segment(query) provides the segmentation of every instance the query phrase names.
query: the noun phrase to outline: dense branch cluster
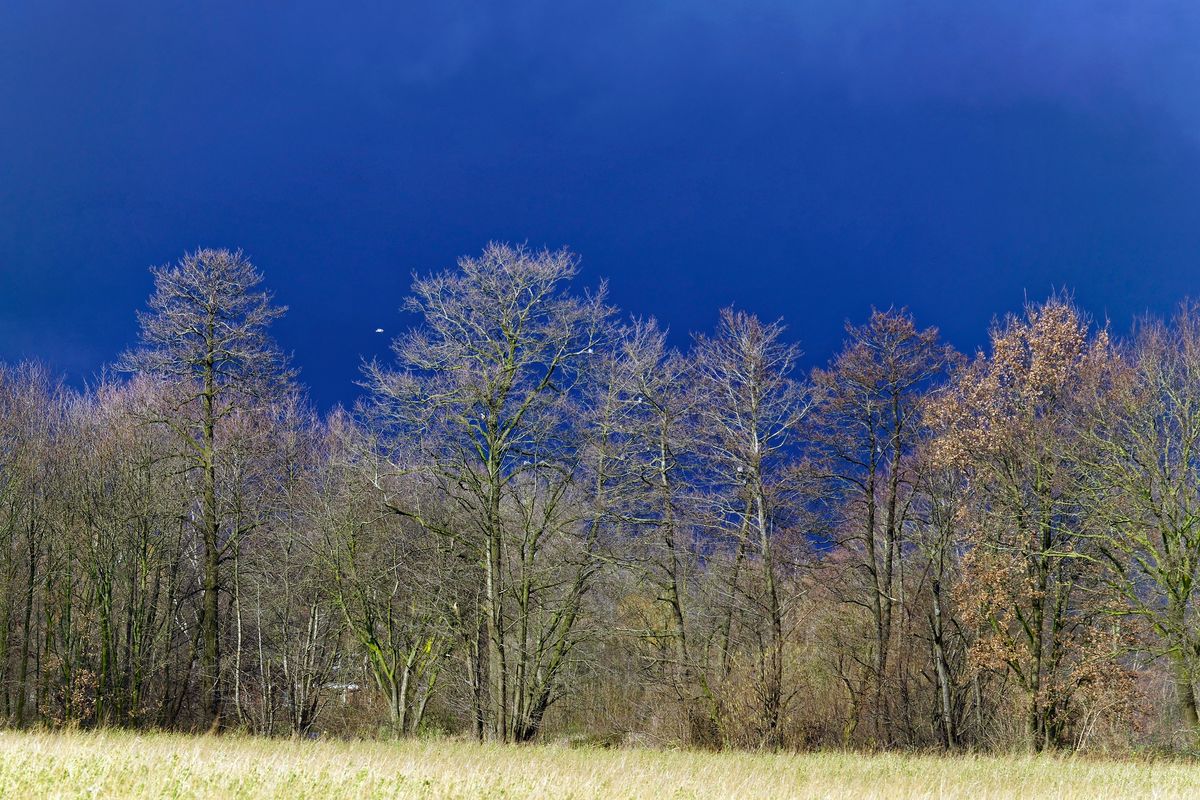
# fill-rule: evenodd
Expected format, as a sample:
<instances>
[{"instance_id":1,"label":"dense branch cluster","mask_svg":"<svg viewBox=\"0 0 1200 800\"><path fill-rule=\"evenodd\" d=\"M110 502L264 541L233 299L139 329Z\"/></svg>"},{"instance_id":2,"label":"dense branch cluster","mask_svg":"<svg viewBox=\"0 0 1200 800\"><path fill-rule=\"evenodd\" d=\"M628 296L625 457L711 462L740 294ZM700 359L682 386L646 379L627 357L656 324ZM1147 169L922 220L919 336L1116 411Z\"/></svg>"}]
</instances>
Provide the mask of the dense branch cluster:
<instances>
[{"instance_id":1,"label":"dense branch cluster","mask_svg":"<svg viewBox=\"0 0 1200 800\"><path fill-rule=\"evenodd\" d=\"M1196 688L1200 659L1200 308L1184 303L1170 321L1147 319L1119 338L1058 295L993 324L987 348L966 359L903 310L873 311L826 367L807 373L783 326L731 308L681 352L653 320L623 319L600 289L580 292L574 254L494 244L450 270L415 279L407 307L417 324L393 343L394 359L364 366L364 397L352 411L313 412L268 331L281 310L241 252L200 250L157 270L138 345L87 391L70 390L37 365L0 366L0 716L10 724L239 729L265 734L410 735L428 731L519 743L539 737L716 747L1195 748L1200 740Z\"/></svg>"}]
</instances>

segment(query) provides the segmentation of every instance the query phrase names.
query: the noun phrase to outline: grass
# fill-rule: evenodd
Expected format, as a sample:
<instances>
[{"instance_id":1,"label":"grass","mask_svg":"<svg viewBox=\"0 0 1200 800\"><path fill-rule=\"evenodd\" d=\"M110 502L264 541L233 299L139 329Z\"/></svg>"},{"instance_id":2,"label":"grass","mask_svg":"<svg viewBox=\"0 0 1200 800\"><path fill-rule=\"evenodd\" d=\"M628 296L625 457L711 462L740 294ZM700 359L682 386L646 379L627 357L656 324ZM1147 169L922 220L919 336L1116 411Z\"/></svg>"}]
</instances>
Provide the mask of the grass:
<instances>
[{"instance_id":1,"label":"grass","mask_svg":"<svg viewBox=\"0 0 1200 800\"><path fill-rule=\"evenodd\" d=\"M216 738L161 734L0 732L0 797L175 798L604 798L608 800L710 798L1180 798L1200 796L1200 766L1182 762L1117 761L1053 758L827 753L796 755L581 749L547 746L525 747L484 746L446 739L406 742L300 742L230 737Z\"/></svg>"}]
</instances>

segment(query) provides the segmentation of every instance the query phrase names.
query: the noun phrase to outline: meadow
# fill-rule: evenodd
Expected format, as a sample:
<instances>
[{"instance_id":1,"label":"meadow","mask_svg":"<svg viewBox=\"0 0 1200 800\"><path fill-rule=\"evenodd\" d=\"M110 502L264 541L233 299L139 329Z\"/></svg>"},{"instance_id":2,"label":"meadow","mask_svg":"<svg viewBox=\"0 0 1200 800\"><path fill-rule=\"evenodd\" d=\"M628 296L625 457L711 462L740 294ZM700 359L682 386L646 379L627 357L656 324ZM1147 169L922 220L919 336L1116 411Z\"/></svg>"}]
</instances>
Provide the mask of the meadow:
<instances>
[{"instance_id":1,"label":"meadow","mask_svg":"<svg viewBox=\"0 0 1200 800\"><path fill-rule=\"evenodd\" d=\"M828 752L805 754L736 753L491 745L437 739L388 742L274 740L234 736L204 737L173 734L0 732L0 797L97 798L555 798L605 798L609 800L708 798L1179 798L1200 796L1200 766L1184 761L1122 761L1087 758L905 755Z\"/></svg>"}]
</instances>

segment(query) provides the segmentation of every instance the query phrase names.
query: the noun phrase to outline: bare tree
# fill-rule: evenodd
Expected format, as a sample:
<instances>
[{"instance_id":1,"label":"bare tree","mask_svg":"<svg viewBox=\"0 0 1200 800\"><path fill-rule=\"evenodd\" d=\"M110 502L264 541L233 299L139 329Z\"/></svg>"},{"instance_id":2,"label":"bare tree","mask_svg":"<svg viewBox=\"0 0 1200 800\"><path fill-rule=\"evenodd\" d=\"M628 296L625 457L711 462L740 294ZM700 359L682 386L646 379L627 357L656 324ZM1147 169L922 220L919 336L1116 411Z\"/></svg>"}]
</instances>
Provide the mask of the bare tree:
<instances>
[{"instance_id":1,"label":"bare tree","mask_svg":"<svg viewBox=\"0 0 1200 800\"><path fill-rule=\"evenodd\" d=\"M1141 322L1135 337L1105 369L1080 387L1089 397L1079 421L1080 434L1088 443L1088 463L1082 475L1095 516L1099 554L1110 587L1122 601L1121 614L1146 623L1151 632L1150 652L1168 657L1175 683L1178 715L1194 745L1200 738L1195 685L1200 667L1200 625L1197 604L1200 599L1200 306L1185 302L1169 324L1152 318Z\"/></svg>"},{"instance_id":2,"label":"bare tree","mask_svg":"<svg viewBox=\"0 0 1200 800\"><path fill-rule=\"evenodd\" d=\"M95 663L84 666L96 675L95 718L106 723L137 724L154 716L159 674L172 651L170 621L173 613L167 589L183 558L178 525L187 503L184 485L170 461L173 445L163 428L141 424L149 409L164 401L164 388L154 380L140 378L123 385L107 380L72 404L73 430L81 445L62 453L70 473L59 490L67 498L80 542L78 559L86 580L77 617L95 630L84 630L85 638L97 637Z\"/></svg>"},{"instance_id":3,"label":"bare tree","mask_svg":"<svg viewBox=\"0 0 1200 800\"><path fill-rule=\"evenodd\" d=\"M319 538L315 548L330 597L345 626L363 652L370 673L386 701L390 725L400 736L417 733L453 643L454 612L460 599L456 554L436 538L431 538L413 519L390 512L385 505L386 496L374 482L380 473L353 420L340 412L330 418L323 446L323 469L306 504L306 513ZM343 688L352 680L348 669L339 660L334 678ZM439 519L436 497L423 509L430 519Z\"/></svg>"},{"instance_id":4,"label":"bare tree","mask_svg":"<svg viewBox=\"0 0 1200 800\"><path fill-rule=\"evenodd\" d=\"M962 525L968 496L960 473L952 467L940 467L931 463L925 447L916 456L924 462L915 468L916 479L912 531L909 538L920 561L921 585L928 583L928 606L926 613L932 664L935 678L937 730L941 745L948 749L956 747L962 738L964 706L960 696L963 691L967 642L953 602L959 578L959 546L963 539ZM973 732L980 737L982 712L980 692L975 692L973 697L976 726ZM975 676L974 686L978 686L979 677ZM918 599L908 595L911 603Z\"/></svg>"},{"instance_id":5,"label":"bare tree","mask_svg":"<svg viewBox=\"0 0 1200 800\"><path fill-rule=\"evenodd\" d=\"M953 350L939 341L937 328L918 329L909 313L904 310L873 311L868 322L862 326L846 325L847 341L827 370L815 370L812 377L820 398L813 426L821 454L821 463L836 503L829 513L842 517L834 525L842 544L857 553L866 585L866 598L854 597L851 602L865 602L870 610L874 629L874 707L877 741L891 744L893 723L889 700L895 693L887 685L897 601L901 594L903 540L915 481L913 453L921 433L920 409L928 383L954 362Z\"/></svg>"},{"instance_id":6,"label":"bare tree","mask_svg":"<svg viewBox=\"0 0 1200 800\"><path fill-rule=\"evenodd\" d=\"M788 565L787 554L779 548L803 501L797 494L803 484L793 464L799 450L801 427L812 405L806 387L791 377L801 350L783 339L784 329L781 323L765 324L752 315L728 309L722 312L716 334L697 338L693 365L702 400L699 404L702 445L716 492L714 521L720 533L734 540L737 552L730 581L730 616L742 600L747 604L757 648L757 690L762 742L777 746L779 724L788 696L784 681L785 622L792 599L782 596L779 583ZM748 590L739 584L743 564L757 573ZM727 616L721 659L727 659L730 620Z\"/></svg>"},{"instance_id":7,"label":"bare tree","mask_svg":"<svg viewBox=\"0 0 1200 800\"><path fill-rule=\"evenodd\" d=\"M270 293L259 289L263 277L240 251L201 249L187 254L175 264L154 268L155 289L145 312L139 312L141 344L123 356L122 368L159 377L179 386L179 398L170 413L157 420L172 429L182 446L181 457L200 477L198 512L192 522L203 544L201 676L209 725L218 729L222 724L223 688L219 616L222 560L244 531L232 529L228 512L221 502L218 474L224 444L221 424L243 409L270 399L291 377L285 360L266 330L286 309L272 305Z\"/></svg>"},{"instance_id":8,"label":"bare tree","mask_svg":"<svg viewBox=\"0 0 1200 800\"><path fill-rule=\"evenodd\" d=\"M613 374L605 384L614 394L613 401L619 410L614 416L611 439L616 459L623 465L618 513L631 536L622 561L646 582L654 600L644 621L644 641L652 646L649 653L655 669L677 700L690 706L698 688L710 718L715 712L715 697L690 639L695 626L690 599L690 578L696 568L693 545L697 518L691 481L697 466L696 392L691 389L691 364L682 354L667 347L666 332L653 321L636 320L623 329L612 365Z\"/></svg>"},{"instance_id":9,"label":"bare tree","mask_svg":"<svg viewBox=\"0 0 1200 800\"><path fill-rule=\"evenodd\" d=\"M43 586L48 569L48 550L53 534L58 463L55 457L61 438L65 408L62 389L40 365L27 364L12 370L0 370L0 498L5 505L0 510L0 530L4 534L6 593L3 612L9 620L0 639L3 652L3 676L6 680L5 711L17 726L23 725L36 713L38 690L38 617L39 589ZM9 675L12 632L18 632L15 676ZM29 700L34 700L32 714Z\"/></svg>"},{"instance_id":10,"label":"bare tree","mask_svg":"<svg viewBox=\"0 0 1200 800\"><path fill-rule=\"evenodd\" d=\"M375 416L393 424L397 436L419 442L420 451L407 466L424 472L459 508L458 523L447 528L404 499L394 499L391 507L436 533L467 544L478 558L487 632L492 736L501 740L530 738L540 728L541 716L554 694L575 630L579 575L590 575L591 545L573 493L579 449L574 416L574 396L604 338L610 312L600 294L580 299L568 293L568 283L577 275L574 255L491 243L478 258L461 258L458 269L415 280L407 309L421 317L422 325L393 343L399 370L370 365L366 375L376 401Z\"/></svg>"}]
</instances>

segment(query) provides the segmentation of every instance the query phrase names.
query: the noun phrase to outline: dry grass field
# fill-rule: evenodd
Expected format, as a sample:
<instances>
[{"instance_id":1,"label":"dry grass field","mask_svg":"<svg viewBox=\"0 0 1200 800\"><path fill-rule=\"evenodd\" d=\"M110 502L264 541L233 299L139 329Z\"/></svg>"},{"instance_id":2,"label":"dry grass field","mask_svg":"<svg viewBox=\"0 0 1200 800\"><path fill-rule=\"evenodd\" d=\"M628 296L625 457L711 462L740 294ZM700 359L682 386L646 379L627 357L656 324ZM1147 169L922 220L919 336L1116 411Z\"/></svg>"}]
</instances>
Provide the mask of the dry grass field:
<instances>
[{"instance_id":1,"label":"dry grass field","mask_svg":"<svg viewBox=\"0 0 1200 800\"><path fill-rule=\"evenodd\" d=\"M0 733L0 797L105 798L582 798L671 800L685 798L1200 798L1200 766L1182 762L1104 761L1090 759L904 756L833 753L787 755L487 746L444 740L405 742L297 742L230 737L219 738L156 734L96 733Z\"/></svg>"}]
</instances>

